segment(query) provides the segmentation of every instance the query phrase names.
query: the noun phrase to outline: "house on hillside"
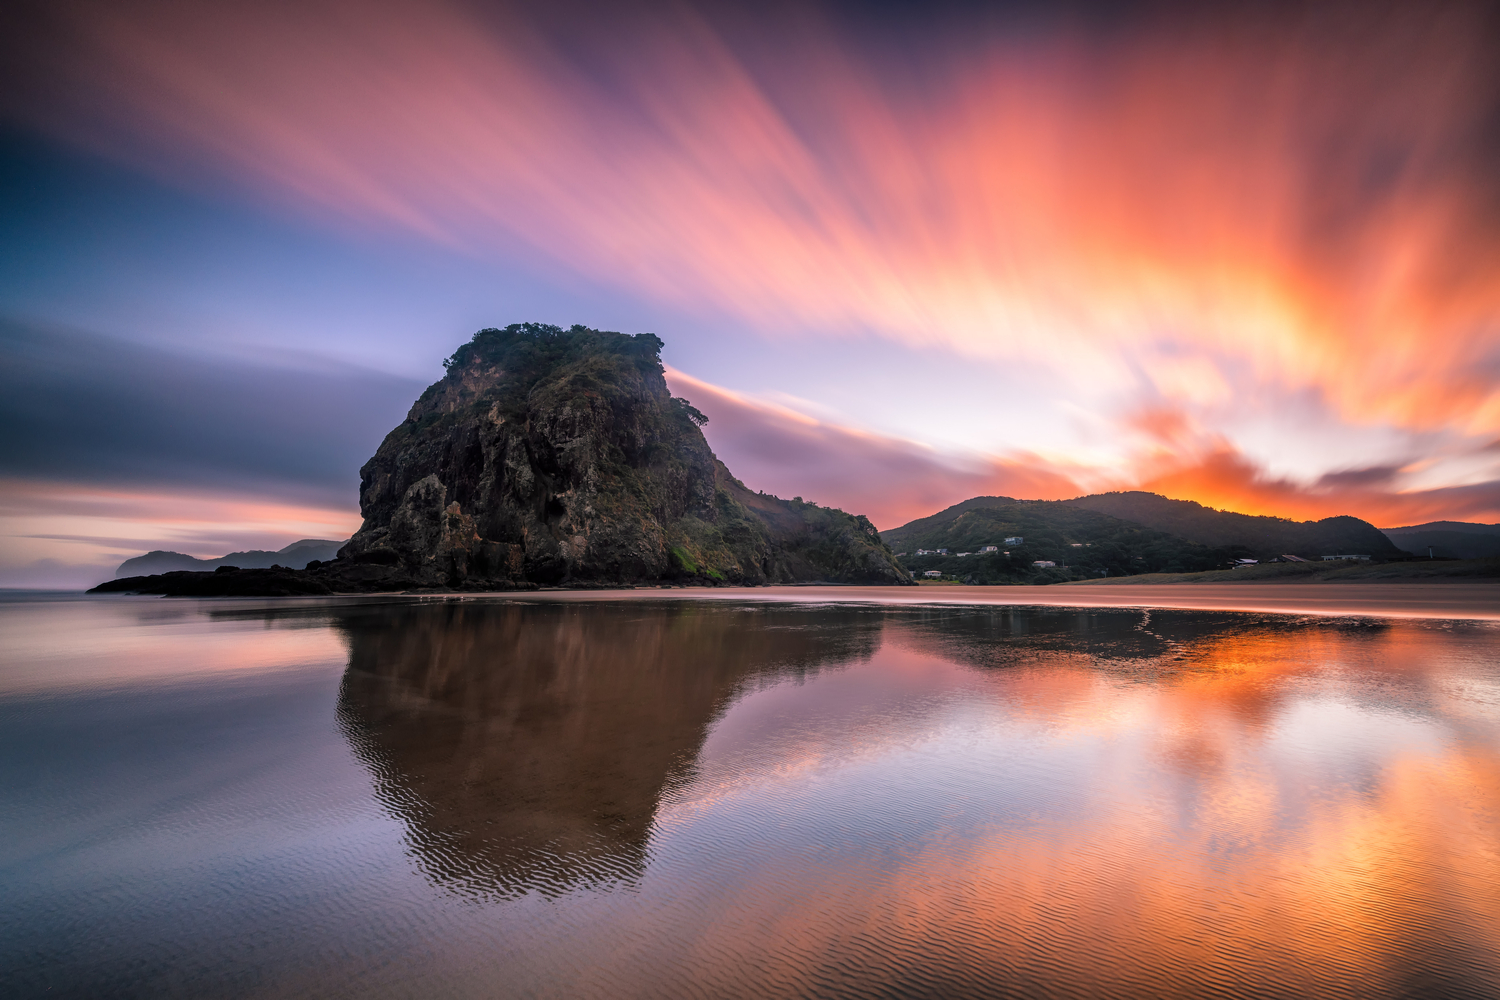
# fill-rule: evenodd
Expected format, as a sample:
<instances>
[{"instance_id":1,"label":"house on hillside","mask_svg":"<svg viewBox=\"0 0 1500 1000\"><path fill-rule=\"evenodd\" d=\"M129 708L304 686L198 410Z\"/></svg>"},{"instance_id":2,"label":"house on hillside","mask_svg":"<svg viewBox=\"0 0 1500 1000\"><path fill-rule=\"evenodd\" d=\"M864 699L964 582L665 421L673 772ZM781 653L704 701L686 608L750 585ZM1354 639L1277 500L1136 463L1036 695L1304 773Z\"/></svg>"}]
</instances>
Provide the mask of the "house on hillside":
<instances>
[{"instance_id":1,"label":"house on hillside","mask_svg":"<svg viewBox=\"0 0 1500 1000\"><path fill-rule=\"evenodd\" d=\"M999 551L998 545L987 545L978 550L982 553L993 553Z\"/></svg>"},{"instance_id":2,"label":"house on hillside","mask_svg":"<svg viewBox=\"0 0 1500 1000\"><path fill-rule=\"evenodd\" d=\"M941 577L942 575L941 571L937 570L927 570L923 575L927 578L936 579Z\"/></svg>"},{"instance_id":3,"label":"house on hillside","mask_svg":"<svg viewBox=\"0 0 1500 1000\"><path fill-rule=\"evenodd\" d=\"M1339 555L1323 555L1322 561L1369 561L1371 557L1367 554L1341 554Z\"/></svg>"},{"instance_id":4,"label":"house on hillside","mask_svg":"<svg viewBox=\"0 0 1500 1000\"><path fill-rule=\"evenodd\" d=\"M1007 537L1004 541L1005 546L1016 547L1022 545L1024 542L1024 537L1020 536L1015 536L1011 537Z\"/></svg>"},{"instance_id":5,"label":"house on hillside","mask_svg":"<svg viewBox=\"0 0 1500 1000\"><path fill-rule=\"evenodd\" d=\"M1051 560L1036 560L1031 563L1035 568L1056 568L1056 562Z\"/></svg>"}]
</instances>

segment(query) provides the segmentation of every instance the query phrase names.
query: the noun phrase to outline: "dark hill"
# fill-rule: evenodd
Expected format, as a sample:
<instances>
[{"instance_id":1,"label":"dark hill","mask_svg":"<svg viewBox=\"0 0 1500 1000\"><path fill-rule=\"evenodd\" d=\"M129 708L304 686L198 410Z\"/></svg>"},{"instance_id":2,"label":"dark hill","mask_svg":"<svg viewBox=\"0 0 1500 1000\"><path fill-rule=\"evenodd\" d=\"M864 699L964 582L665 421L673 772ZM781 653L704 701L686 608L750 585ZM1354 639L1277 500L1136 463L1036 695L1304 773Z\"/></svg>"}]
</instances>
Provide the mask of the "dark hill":
<instances>
[{"instance_id":1,"label":"dark hill","mask_svg":"<svg viewBox=\"0 0 1500 1000\"><path fill-rule=\"evenodd\" d=\"M1222 568L1243 551L1227 547L1210 547L1122 519L1055 501L1023 501L1002 497L978 497L881 534L888 544L904 553L902 563L920 575L929 570L980 583L1023 582L1042 583L1073 579L1155 572L1188 572ZM949 553L918 555L919 550L945 549ZM1034 561L1054 561L1056 567L1034 567ZM1006 538L1021 536L1020 544L1006 545ZM985 546L995 546L1001 551L984 553Z\"/></svg>"},{"instance_id":2,"label":"dark hill","mask_svg":"<svg viewBox=\"0 0 1500 1000\"><path fill-rule=\"evenodd\" d=\"M1236 546L1249 550L1256 557L1262 558L1291 553L1311 560L1334 554L1364 554L1383 558L1402 557L1406 555L1372 524L1351 516L1337 516L1316 521L1300 522L1274 517L1249 515L1212 509L1191 501L1174 500L1140 491L1097 494L1062 502L1068 505L1098 512L1173 534L1186 540L1213 547Z\"/></svg>"},{"instance_id":3,"label":"dark hill","mask_svg":"<svg viewBox=\"0 0 1500 1000\"><path fill-rule=\"evenodd\" d=\"M1441 558L1472 559L1500 556L1500 524L1493 525L1467 522L1440 521L1412 526L1382 529L1383 534L1403 550L1422 557L1432 555Z\"/></svg>"},{"instance_id":4,"label":"dark hill","mask_svg":"<svg viewBox=\"0 0 1500 1000\"><path fill-rule=\"evenodd\" d=\"M157 550L124 561L117 569L115 575L117 579L181 571L212 571L222 566L265 569L277 565L298 569L304 568L309 562L331 560L348 540L302 539L276 551L256 550L233 552L218 558L202 559L171 551Z\"/></svg>"},{"instance_id":5,"label":"dark hill","mask_svg":"<svg viewBox=\"0 0 1500 1000\"><path fill-rule=\"evenodd\" d=\"M336 592L414 588L501 589L542 585L616 585L663 581L754 584L807 582L910 583L909 578L865 517L749 491L718 461L702 435L703 414L668 391L659 355L663 342L652 334L627 335L584 328L522 324L480 331L445 363L446 375L427 389L361 470L360 501L364 524L332 563L309 565L308 578ZM161 588L160 577L155 582L113 581L110 590ZM225 579L200 581L192 586L231 586ZM188 586L179 580L167 592Z\"/></svg>"}]
</instances>

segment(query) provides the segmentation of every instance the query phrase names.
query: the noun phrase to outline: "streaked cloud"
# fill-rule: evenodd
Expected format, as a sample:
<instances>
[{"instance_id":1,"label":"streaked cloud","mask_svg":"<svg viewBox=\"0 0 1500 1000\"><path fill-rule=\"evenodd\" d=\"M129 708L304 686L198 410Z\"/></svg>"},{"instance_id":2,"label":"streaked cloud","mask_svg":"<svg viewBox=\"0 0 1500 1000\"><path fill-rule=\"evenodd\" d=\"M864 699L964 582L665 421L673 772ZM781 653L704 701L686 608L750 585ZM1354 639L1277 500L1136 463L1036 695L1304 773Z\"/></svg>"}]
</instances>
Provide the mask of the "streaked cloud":
<instances>
[{"instance_id":1,"label":"streaked cloud","mask_svg":"<svg viewBox=\"0 0 1500 1000\"><path fill-rule=\"evenodd\" d=\"M301 538L347 538L358 528L361 519L354 498L338 505L298 504L243 490L215 490L166 484L151 488L106 487L87 483L0 478L0 586L49 587L80 590L113 577L116 567L127 558L158 548L209 557L252 548L279 548Z\"/></svg>"},{"instance_id":2,"label":"streaked cloud","mask_svg":"<svg viewBox=\"0 0 1500 1000\"><path fill-rule=\"evenodd\" d=\"M720 361L709 382L674 372L673 384L713 417L708 436L748 485L868 513L883 527L981 492L1037 497L1133 486L1257 513L1304 517L1348 512L1384 523L1444 517L1500 520L1500 282L1500 158L1491 133L1500 95L1500 37L1485 4L1143 5L1100 26L1083 9L850 16L838 8L663 5L612 8L403 0L221 3L66 0L15 8L0 115L188 190L256 205L356 241L403 240L585 290L693 319L696 356ZM57 482L92 465L105 477L219 486L281 483L294 502L329 503L417 388L350 376L322 409L312 388L275 395L257 427L253 395L223 381L150 425L103 366L78 404L41 390L16 397L8 467ZM877 399L859 413L821 408L815 377L782 384L730 384L735 355L812 339L860 350L875 340L995 375L982 400L944 399L942 385L914 390L910 416ZM937 419L978 423L965 455L928 448ZM206 425L188 419L211 396L242 416Z\"/></svg>"},{"instance_id":3,"label":"streaked cloud","mask_svg":"<svg viewBox=\"0 0 1500 1000\"><path fill-rule=\"evenodd\" d=\"M154 548L210 557L245 548L276 548L304 537L347 538L358 526L358 469L424 386L419 382L345 366L295 367L207 353L194 356L73 331L0 322L0 584L81 587L108 579L122 560Z\"/></svg>"},{"instance_id":4,"label":"streaked cloud","mask_svg":"<svg viewBox=\"0 0 1500 1000\"><path fill-rule=\"evenodd\" d=\"M265 356L255 360L225 353L172 351L77 331L60 330L0 319L0 475L58 482L73 481L101 485L277 493L285 500L344 506L357 505L358 470L390 428L398 424L425 383L346 365L317 364L306 358Z\"/></svg>"},{"instance_id":5,"label":"streaked cloud","mask_svg":"<svg viewBox=\"0 0 1500 1000\"><path fill-rule=\"evenodd\" d=\"M1065 499L1091 492L1138 488L1223 509L1254 512L1270 511L1298 519L1317 519L1356 511L1383 527L1445 518L1493 520L1500 511L1500 479L1436 489L1397 490L1398 467L1380 467L1332 472L1311 485L1275 475L1219 437L1199 435L1182 415L1166 411L1144 412L1132 420L1152 440L1167 440L1174 450L1141 450L1130 474L1108 475L1088 466L1070 466L1065 458L1020 452L984 457L942 454L915 442L845 426L775 402L747 397L670 369L667 380L674 393L688 398L711 418L705 432L716 452L749 487L866 513L882 529L891 528L974 496L993 495L1025 499Z\"/></svg>"},{"instance_id":6,"label":"streaked cloud","mask_svg":"<svg viewBox=\"0 0 1500 1000\"><path fill-rule=\"evenodd\" d=\"M1497 186L1484 137L1496 84L1488 26L1478 5L1376 5L1294 13L1150 17L1103 36L1071 30L916 39L907 70L882 63L829 20L773 18L761 29L676 6L617 15L580 28L520 7L483 15L461 3L330 3L307 4L67 3L52 102L25 109L42 125L163 172L224 171L278 200L484 252L538 253L584 276L784 330L868 331L984 357L1064 358L1085 380L1125 377L1128 354L1170 346L1181 356L1150 371L1156 389L1188 400L1224 390L1219 371L1246 368L1264 383L1316 387L1345 419L1493 435L1500 428Z\"/></svg>"},{"instance_id":7,"label":"streaked cloud","mask_svg":"<svg viewBox=\"0 0 1500 1000\"><path fill-rule=\"evenodd\" d=\"M668 369L668 383L675 394L688 398L711 419L704 432L718 455L748 487L786 497L800 495L809 501L865 514L881 529L892 528L978 494L1057 499L1079 495L1079 485L1059 468L1065 464L1026 454L988 459L940 454L917 443L819 419L783 405L748 397Z\"/></svg>"}]
</instances>

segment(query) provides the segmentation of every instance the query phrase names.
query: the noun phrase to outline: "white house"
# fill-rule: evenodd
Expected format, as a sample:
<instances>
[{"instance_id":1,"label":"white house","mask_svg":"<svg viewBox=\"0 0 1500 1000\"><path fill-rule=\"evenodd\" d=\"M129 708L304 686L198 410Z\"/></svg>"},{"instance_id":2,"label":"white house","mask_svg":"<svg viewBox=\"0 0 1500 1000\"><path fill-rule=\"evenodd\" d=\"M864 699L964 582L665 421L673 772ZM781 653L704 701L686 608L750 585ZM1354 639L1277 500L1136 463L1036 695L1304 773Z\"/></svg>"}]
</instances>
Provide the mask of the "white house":
<instances>
[{"instance_id":1,"label":"white house","mask_svg":"<svg viewBox=\"0 0 1500 1000\"><path fill-rule=\"evenodd\" d=\"M991 553L999 551L998 546L994 545L985 545L980 550L981 553Z\"/></svg>"},{"instance_id":2,"label":"white house","mask_svg":"<svg viewBox=\"0 0 1500 1000\"><path fill-rule=\"evenodd\" d=\"M939 578L943 575L940 570L929 570L924 573L925 577L934 579Z\"/></svg>"},{"instance_id":3,"label":"white house","mask_svg":"<svg viewBox=\"0 0 1500 1000\"><path fill-rule=\"evenodd\" d=\"M1004 541L1005 546L1015 547L1024 544L1024 537L1020 536L1015 536L1011 537L1007 537Z\"/></svg>"},{"instance_id":4,"label":"white house","mask_svg":"<svg viewBox=\"0 0 1500 1000\"><path fill-rule=\"evenodd\" d=\"M1056 565L1055 561L1049 560L1036 560L1031 564L1035 567L1040 568L1054 568Z\"/></svg>"}]
</instances>

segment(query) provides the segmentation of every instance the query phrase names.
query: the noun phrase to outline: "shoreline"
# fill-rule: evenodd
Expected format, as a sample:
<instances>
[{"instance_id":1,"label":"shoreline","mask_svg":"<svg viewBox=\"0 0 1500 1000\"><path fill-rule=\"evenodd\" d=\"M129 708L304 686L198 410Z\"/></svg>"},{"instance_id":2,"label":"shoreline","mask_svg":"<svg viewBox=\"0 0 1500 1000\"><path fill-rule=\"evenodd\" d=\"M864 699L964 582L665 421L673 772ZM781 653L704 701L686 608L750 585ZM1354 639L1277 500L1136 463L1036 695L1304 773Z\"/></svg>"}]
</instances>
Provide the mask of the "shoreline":
<instances>
[{"instance_id":1,"label":"shoreline","mask_svg":"<svg viewBox=\"0 0 1500 1000\"><path fill-rule=\"evenodd\" d=\"M965 606L1191 610L1310 615L1490 621L1500 622L1500 581L1419 583L1369 581L1360 583L1206 584L1190 587L1171 584L1102 588L1085 585L1008 586L928 585L917 589L837 586L677 589L642 588L631 591L552 591L499 595L513 600L578 601L609 600L690 599L866 604L893 606L950 605Z\"/></svg>"},{"instance_id":2,"label":"shoreline","mask_svg":"<svg viewBox=\"0 0 1500 1000\"><path fill-rule=\"evenodd\" d=\"M826 603L907 607L924 606L1036 607L1090 609L1189 610L1302 615L1500 622L1500 581L1456 579L1416 582L1377 579L1354 582L1277 582L1208 583L1186 586L1177 583L1103 587L1085 584L971 586L957 583L902 587L867 585L792 585L757 587L697 587L646 585L612 589L560 589L525 591L422 592L398 591L357 594L286 596L199 597L192 600L233 602L264 601L280 605L342 601L508 601L582 604L617 601L724 601L819 604ZM130 598L160 600L155 595L96 594L90 600Z\"/></svg>"}]
</instances>

